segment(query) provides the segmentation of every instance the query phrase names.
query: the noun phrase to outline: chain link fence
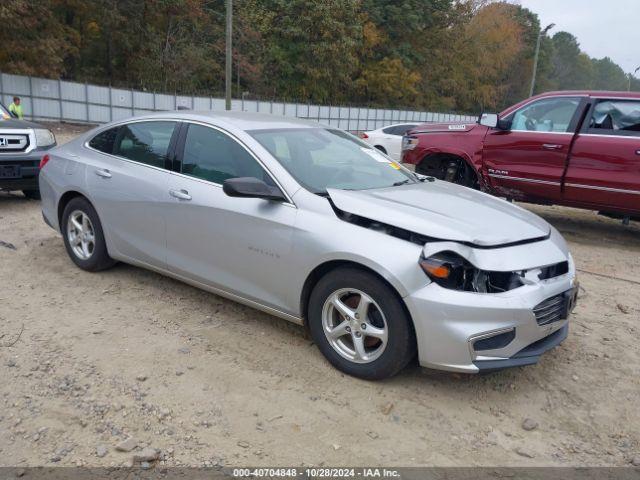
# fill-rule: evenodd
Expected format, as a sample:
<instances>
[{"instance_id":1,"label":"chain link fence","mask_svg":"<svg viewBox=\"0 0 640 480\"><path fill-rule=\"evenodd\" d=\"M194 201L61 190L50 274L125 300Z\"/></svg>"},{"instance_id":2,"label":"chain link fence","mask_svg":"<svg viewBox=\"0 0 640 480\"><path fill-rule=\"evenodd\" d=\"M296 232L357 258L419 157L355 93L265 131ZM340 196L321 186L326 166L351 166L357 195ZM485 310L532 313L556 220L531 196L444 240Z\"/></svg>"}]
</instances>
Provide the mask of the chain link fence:
<instances>
[{"instance_id":1,"label":"chain link fence","mask_svg":"<svg viewBox=\"0 0 640 480\"><path fill-rule=\"evenodd\" d=\"M20 96L26 116L34 120L63 121L79 123L99 124L157 111L186 110L225 111L225 98L160 93L108 87L82 83L0 73L0 98L5 105L11 103L13 96ZM297 103L274 101L250 100L242 98L232 100L232 110L264 113L309 119L353 132L372 130L394 123L413 123L475 121L476 117L449 113L347 106L318 105L307 103Z\"/></svg>"}]
</instances>

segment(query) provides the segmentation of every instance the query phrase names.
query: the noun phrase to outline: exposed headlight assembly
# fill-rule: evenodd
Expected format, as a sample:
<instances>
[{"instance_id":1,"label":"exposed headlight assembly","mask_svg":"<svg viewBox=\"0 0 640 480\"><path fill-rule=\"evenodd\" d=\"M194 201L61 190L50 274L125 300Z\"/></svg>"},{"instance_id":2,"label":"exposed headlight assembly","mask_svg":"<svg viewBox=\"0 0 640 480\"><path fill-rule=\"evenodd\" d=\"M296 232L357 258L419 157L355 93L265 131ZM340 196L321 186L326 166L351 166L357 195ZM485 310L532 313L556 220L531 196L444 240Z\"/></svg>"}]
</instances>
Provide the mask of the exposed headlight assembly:
<instances>
[{"instance_id":1,"label":"exposed headlight assembly","mask_svg":"<svg viewBox=\"0 0 640 480\"><path fill-rule=\"evenodd\" d=\"M477 268L457 253L445 251L433 255L427 258L422 257L419 262L420 266L430 279L442 287L454 290L482 293L498 293L514 289L523 285L522 279L524 272L505 272L485 271Z\"/></svg>"},{"instance_id":2,"label":"exposed headlight assembly","mask_svg":"<svg viewBox=\"0 0 640 480\"><path fill-rule=\"evenodd\" d=\"M404 151L411 150L415 149L418 144L419 140L417 137L409 136L403 136L401 142L401 149Z\"/></svg>"},{"instance_id":3,"label":"exposed headlight assembly","mask_svg":"<svg viewBox=\"0 0 640 480\"><path fill-rule=\"evenodd\" d=\"M53 145L57 142L54 135L53 132L47 129L35 129L34 132L35 132L36 146L39 147L44 147Z\"/></svg>"}]
</instances>

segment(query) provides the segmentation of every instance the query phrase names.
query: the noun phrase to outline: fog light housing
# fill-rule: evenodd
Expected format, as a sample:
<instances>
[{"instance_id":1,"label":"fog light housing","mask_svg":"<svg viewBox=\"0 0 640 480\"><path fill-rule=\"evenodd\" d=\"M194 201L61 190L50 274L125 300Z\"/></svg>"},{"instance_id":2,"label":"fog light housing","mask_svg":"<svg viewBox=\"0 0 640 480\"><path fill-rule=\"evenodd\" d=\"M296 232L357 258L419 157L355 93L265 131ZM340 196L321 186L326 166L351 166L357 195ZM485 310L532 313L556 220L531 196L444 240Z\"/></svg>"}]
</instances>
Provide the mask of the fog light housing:
<instances>
[{"instance_id":1,"label":"fog light housing","mask_svg":"<svg viewBox=\"0 0 640 480\"><path fill-rule=\"evenodd\" d=\"M483 335L474 340L472 338L472 347L475 352L493 350L504 348L510 344L515 338L515 328L505 331L501 331Z\"/></svg>"}]
</instances>

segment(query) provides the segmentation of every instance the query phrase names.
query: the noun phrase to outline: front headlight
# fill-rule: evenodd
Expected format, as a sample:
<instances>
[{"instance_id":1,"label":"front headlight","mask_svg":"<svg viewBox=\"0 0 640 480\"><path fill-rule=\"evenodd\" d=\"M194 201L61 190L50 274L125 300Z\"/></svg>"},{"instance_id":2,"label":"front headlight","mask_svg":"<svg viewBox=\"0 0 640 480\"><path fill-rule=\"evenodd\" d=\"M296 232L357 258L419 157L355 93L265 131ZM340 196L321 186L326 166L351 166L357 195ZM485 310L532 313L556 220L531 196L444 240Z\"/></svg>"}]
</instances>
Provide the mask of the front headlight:
<instances>
[{"instance_id":1,"label":"front headlight","mask_svg":"<svg viewBox=\"0 0 640 480\"><path fill-rule=\"evenodd\" d=\"M34 132L35 132L36 146L39 147L44 147L56 144L56 140L53 132L47 129L35 129Z\"/></svg>"},{"instance_id":2,"label":"front headlight","mask_svg":"<svg viewBox=\"0 0 640 480\"><path fill-rule=\"evenodd\" d=\"M454 290L482 293L498 293L514 289L523 285L522 278L524 272L508 272L486 271L477 268L457 253L445 251L433 255L427 258L421 257L419 261L420 266L430 279L442 287Z\"/></svg>"},{"instance_id":3,"label":"front headlight","mask_svg":"<svg viewBox=\"0 0 640 480\"><path fill-rule=\"evenodd\" d=\"M407 135L402 137L401 143L401 147L402 151L406 151L415 149L418 144L419 140L417 137L409 136Z\"/></svg>"}]
</instances>

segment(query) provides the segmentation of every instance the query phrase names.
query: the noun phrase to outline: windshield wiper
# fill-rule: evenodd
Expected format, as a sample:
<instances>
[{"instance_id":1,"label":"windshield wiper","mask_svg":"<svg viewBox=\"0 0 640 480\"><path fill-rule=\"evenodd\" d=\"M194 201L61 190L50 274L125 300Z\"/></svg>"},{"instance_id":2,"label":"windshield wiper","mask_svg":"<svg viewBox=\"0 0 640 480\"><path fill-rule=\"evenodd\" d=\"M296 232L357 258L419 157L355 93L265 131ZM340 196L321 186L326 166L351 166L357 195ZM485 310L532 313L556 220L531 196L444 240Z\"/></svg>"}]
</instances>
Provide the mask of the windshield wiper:
<instances>
[{"instance_id":1,"label":"windshield wiper","mask_svg":"<svg viewBox=\"0 0 640 480\"><path fill-rule=\"evenodd\" d=\"M407 179L393 183L393 186L400 186L406 184L410 182L410 179L407 178Z\"/></svg>"}]
</instances>

